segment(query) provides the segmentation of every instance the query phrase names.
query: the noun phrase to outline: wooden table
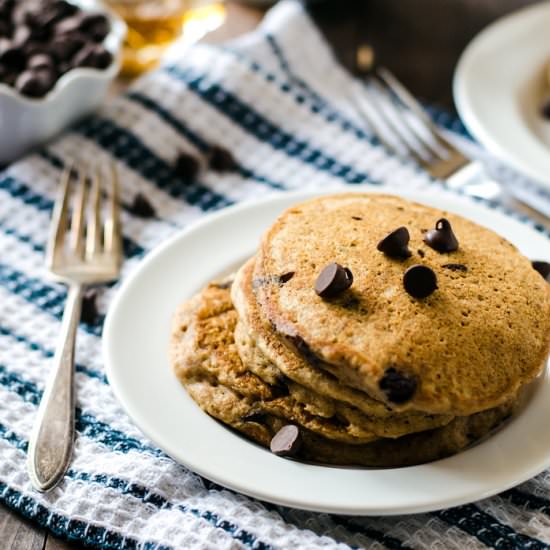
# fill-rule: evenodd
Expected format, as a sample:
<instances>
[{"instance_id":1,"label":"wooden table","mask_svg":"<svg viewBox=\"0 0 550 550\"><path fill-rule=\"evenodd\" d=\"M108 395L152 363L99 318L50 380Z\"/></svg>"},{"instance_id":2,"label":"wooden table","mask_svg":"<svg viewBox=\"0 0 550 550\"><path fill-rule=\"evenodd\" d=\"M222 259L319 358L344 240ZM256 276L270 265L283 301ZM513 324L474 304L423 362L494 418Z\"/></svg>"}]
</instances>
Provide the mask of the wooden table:
<instances>
[{"instance_id":1,"label":"wooden table","mask_svg":"<svg viewBox=\"0 0 550 550\"><path fill-rule=\"evenodd\" d=\"M419 97L452 109L451 85L453 72L460 53L475 34L498 16L531 3L536 0L334 0L325 2L310 2L312 15L334 48L339 59L351 72L356 72L356 51L359 44L368 43L374 47L381 63L389 67ZM85 548L78 544L63 542L18 516L7 508L0 505L0 549L5 550L75 550ZM218 43L248 31L255 27L262 17L262 11L233 2L228 5L226 23L206 38L207 42ZM119 83L118 88L124 87L126 83Z\"/></svg>"}]
</instances>

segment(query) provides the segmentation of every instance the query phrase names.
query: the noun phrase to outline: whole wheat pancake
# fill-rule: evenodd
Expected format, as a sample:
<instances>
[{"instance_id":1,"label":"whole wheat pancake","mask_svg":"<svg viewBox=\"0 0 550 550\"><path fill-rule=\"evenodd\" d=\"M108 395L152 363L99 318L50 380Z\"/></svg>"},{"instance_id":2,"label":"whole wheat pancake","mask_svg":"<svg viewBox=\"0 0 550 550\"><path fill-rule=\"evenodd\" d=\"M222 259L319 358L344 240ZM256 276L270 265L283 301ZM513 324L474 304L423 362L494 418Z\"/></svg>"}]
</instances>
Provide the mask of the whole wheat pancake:
<instances>
[{"instance_id":1,"label":"whole wheat pancake","mask_svg":"<svg viewBox=\"0 0 550 550\"><path fill-rule=\"evenodd\" d=\"M252 278L254 267L254 259L250 259L237 273L231 289L232 301L239 315L239 320L235 333L237 348L241 357L251 371L273 384L292 381L301 389L296 392L296 398L310 406L315 404L320 411L338 411L339 416L350 422L367 423L374 432L383 437L398 437L412 432L426 430L444 425L451 421L453 417L449 415L431 415L419 412L395 413L385 404L374 399L362 392L341 383L333 376L307 361L304 357L285 346L262 317L252 287Z\"/></svg>"},{"instance_id":2,"label":"whole wheat pancake","mask_svg":"<svg viewBox=\"0 0 550 550\"><path fill-rule=\"evenodd\" d=\"M443 427L408 435L395 439L379 439L371 443L352 445L329 439L305 429L300 430L303 443L297 458L328 464L385 467L393 467L419 464L439 459L456 453L487 434L513 412L515 403L509 402L492 409L466 417L458 417ZM286 420L272 413L257 414L255 408L233 390L225 386L204 380L186 382L186 389L201 408L215 418L244 434L261 445L269 448L270 442L277 431L287 424Z\"/></svg>"},{"instance_id":3,"label":"whole wheat pancake","mask_svg":"<svg viewBox=\"0 0 550 550\"><path fill-rule=\"evenodd\" d=\"M270 385L248 370L239 357L234 340L234 332L237 321L237 314L231 303L229 289L223 284L210 284L191 300L181 305L175 315L170 348L171 360L175 372L182 384L189 390L190 385L204 383L213 386L223 385L239 396L248 415L270 414L291 423L295 423L327 438L355 444L369 442L378 438L367 423L354 423L340 417L337 410L330 416L316 414L314 408L305 405L293 395L297 389L295 384L284 384ZM225 414L237 415L238 408Z\"/></svg>"},{"instance_id":4,"label":"whole wheat pancake","mask_svg":"<svg viewBox=\"0 0 550 550\"><path fill-rule=\"evenodd\" d=\"M342 384L354 387L398 410L414 410L440 414L467 415L494 407L511 399L522 385L534 378L544 366L550 345L550 287L513 245L493 232L459 216L392 196L369 194L343 194L321 197L288 209L264 236L255 267L254 288L263 315L285 342L329 370ZM322 269L333 261L348 268L354 277L352 286L333 298L321 298L313 288ZM416 264L427 266L437 276L437 289L425 298L415 297L404 289L404 271ZM460 245L454 252L441 252L425 244L426 233L443 217L449 220ZM410 258L392 258L377 249L378 242L400 226L406 227L410 235ZM391 385L398 388L408 384L413 389L405 400L392 398Z\"/></svg>"}]
</instances>

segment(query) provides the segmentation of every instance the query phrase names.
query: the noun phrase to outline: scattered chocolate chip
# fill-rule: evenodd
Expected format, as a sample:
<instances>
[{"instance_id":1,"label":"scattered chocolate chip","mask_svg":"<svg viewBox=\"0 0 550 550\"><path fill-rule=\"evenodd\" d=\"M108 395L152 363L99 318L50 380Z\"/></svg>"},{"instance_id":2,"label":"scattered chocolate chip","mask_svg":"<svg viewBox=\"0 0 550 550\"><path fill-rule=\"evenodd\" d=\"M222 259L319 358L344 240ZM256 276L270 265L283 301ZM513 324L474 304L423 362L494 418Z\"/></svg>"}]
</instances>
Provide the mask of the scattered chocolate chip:
<instances>
[{"instance_id":1,"label":"scattered chocolate chip","mask_svg":"<svg viewBox=\"0 0 550 550\"><path fill-rule=\"evenodd\" d=\"M408 247L408 245L410 238L409 232L407 228L403 226L398 228L390 233L379 242L377 246L377 249L389 257L400 258L404 259L411 256L411 253Z\"/></svg>"},{"instance_id":2,"label":"scattered chocolate chip","mask_svg":"<svg viewBox=\"0 0 550 550\"><path fill-rule=\"evenodd\" d=\"M146 197L146 196L141 193L137 193L130 207L131 212L135 215L144 218L151 218L157 216L154 208Z\"/></svg>"},{"instance_id":3,"label":"scattered chocolate chip","mask_svg":"<svg viewBox=\"0 0 550 550\"><path fill-rule=\"evenodd\" d=\"M417 252L420 257L423 258L425 257L425 253L422 249L418 249Z\"/></svg>"},{"instance_id":4,"label":"scattered chocolate chip","mask_svg":"<svg viewBox=\"0 0 550 550\"><path fill-rule=\"evenodd\" d=\"M429 230L424 237L424 241L427 245L441 253L445 253L455 251L458 249L459 243L452 229L450 222L446 218L441 218L436 222L435 229Z\"/></svg>"},{"instance_id":5,"label":"scattered chocolate chip","mask_svg":"<svg viewBox=\"0 0 550 550\"><path fill-rule=\"evenodd\" d=\"M404 287L408 294L416 298L425 298L434 292L437 288L437 279L433 270L427 266L417 264L410 267L404 272L403 283Z\"/></svg>"},{"instance_id":6,"label":"scattered chocolate chip","mask_svg":"<svg viewBox=\"0 0 550 550\"><path fill-rule=\"evenodd\" d=\"M175 173L186 183L192 183L196 178L200 169L200 162L193 156L184 152L180 152L177 157L175 162L174 169Z\"/></svg>"},{"instance_id":7,"label":"scattered chocolate chip","mask_svg":"<svg viewBox=\"0 0 550 550\"><path fill-rule=\"evenodd\" d=\"M356 216L352 216L352 219L359 221L361 221L363 218Z\"/></svg>"},{"instance_id":8,"label":"scattered chocolate chip","mask_svg":"<svg viewBox=\"0 0 550 550\"><path fill-rule=\"evenodd\" d=\"M96 303L97 295L97 291L94 289L88 289L85 293L82 299L81 314L81 321L88 324L94 324L97 320L98 316L98 312Z\"/></svg>"},{"instance_id":9,"label":"scattered chocolate chip","mask_svg":"<svg viewBox=\"0 0 550 550\"><path fill-rule=\"evenodd\" d=\"M550 263L549 263L545 261L532 261L532 266L536 271L540 273L543 278L547 281L550 282Z\"/></svg>"},{"instance_id":10,"label":"scattered chocolate chip","mask_svg":"<svg viewBox=\"0 0 550 550\"><path fill-rule=\"evenodd\" d=\"M18 76L14 86L21 94L35 98L44 96L53 86L55 82L55 75L50 69L41 69L37 70L29 70L25 71Z\"/></svg>"},{"instance_id":11,"label":"scattered chocolate chip","mask_svg":"<svg viewBox=\"0 0 550 550\"><path fill-rule=\"evenodd\" d=\"M444 264L440 267L448 269L452 271L456 271L467 272L468 270L467 266L457 263L451 263L447 264Z\"/></svg>"},{"instance_id":12,"label":"scattered chocolate chip","mask_svg":"<svg viewBox=\"0 0 550 550\"><path fill-rule=\"evenodd\" d=\"M541 110L541 114L545 119L550 120L550 100L548 100L542 105Z\"/></svg>"},{"instance_id":13,"label":"scattered chocolate chip","mask_svg":"<svg viewBox=\"0 0 550 550\"><path fill-rule=\"evenodd\" d=\"M272 453L278 456L295 456L299 451L302 444L302 440L300 432L297 426L293 425L286 425L278 431L271 441L270 448Z\"/></svg>"},{"instance_id":14,"label":"scattered chocolate chip","mask_svg":"<svg viewBox=\"0 0 550 550\"><path fill-rule=\"evenodd\" d=\"M353 282L353 274L348 268L344 267L337 263L334 262L327 265L321 272L317 278L314 287L315 291L320 297L329 298L336 296L350 287Z\"/></svg>"},{"instance_id":15,"label":"scattered chocolate chip","mask_svg":"<svg viewBox=\"0 0 550 550\"><path fill-rule=\"evenodd\" d=\"M295 273L296 272L290 271L292 272L288 272L279 276L280 283L283 284L291 280Z\"/></svg>"},{"instance_id":16,"label":"scattered chocolate chip","mask_svg":"<svg viewBox=\"0 0 550 550\"><path fill-rule=\"evenodd\" d=\"M404 374L395 368L391 367L385 370L384 376L380 379L379 384L380 389L385 393L389 401L398 404L403 403L411 399L415 392L417 387L417 382L416 378Z\"/></svg>"},{"instance_id":17,"label":"scattered chocolate chip","mask_svg":"<svg viewBox=\"0 0 550 550\"><path fill-rule=\"evenodd\" d=\"M210 148L207 154L207 160L209 168L215 171L221 172L234 171L238 169L238 165L231 152L221 146L213 145Z\"/></svg>"}]
</instances>

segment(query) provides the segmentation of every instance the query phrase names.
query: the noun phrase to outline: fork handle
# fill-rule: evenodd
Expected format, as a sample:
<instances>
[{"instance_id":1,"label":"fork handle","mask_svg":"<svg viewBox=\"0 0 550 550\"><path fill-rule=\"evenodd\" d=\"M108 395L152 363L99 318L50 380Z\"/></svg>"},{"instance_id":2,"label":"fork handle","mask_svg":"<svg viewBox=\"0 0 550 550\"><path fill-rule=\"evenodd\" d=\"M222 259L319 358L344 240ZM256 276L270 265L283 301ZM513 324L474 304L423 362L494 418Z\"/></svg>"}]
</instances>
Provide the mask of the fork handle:
<instances>
[{"instance_id":1,"label":"fork handle","mask_svg":"<svg viewBox=\"0 0 550 550\"><path fill-rule=\"evenodd\" d=\"M80 317L83 289L80 284L71 284L69 288L63 316L60 338L54 358L53 368L41 400L29 442L27 462L29 475L34 488L41 492L51 490L59 483L66 471L71 458L74 436L75 413L74 415L74 361L75 339Z\"/></svg>"},{"instance_id":2,"label":"fork handle","mask_svg":"<svg viewBox=\"0 0 550 550\"><path fill-rule=\"evenodd\" d=\"M471 161L463 166L447 177L446 185L452 189L458 189L473 197L491 200L497 200L512 209L531 217L534 221L550 229L550 204L548 200L523 191L521 187L515 187L495 181L488 175L484 166L480 161Z\"/></svg>"}]
</instances>

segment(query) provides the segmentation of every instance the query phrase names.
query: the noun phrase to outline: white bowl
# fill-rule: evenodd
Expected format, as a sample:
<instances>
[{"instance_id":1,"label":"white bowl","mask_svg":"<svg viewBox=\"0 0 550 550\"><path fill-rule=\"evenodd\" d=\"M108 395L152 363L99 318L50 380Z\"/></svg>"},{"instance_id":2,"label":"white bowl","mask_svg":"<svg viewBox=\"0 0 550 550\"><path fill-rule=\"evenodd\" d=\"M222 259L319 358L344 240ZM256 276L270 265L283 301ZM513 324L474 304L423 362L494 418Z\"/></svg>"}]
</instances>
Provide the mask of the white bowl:
<instances>
[{"instance_id":1,"label":"white bowl","mask_svg":"<svg viewBox=\"0 0 550 550\"><path fill-rule=\"evenodd\" d=\"M59 78L52 90L44 97L35 99L23 96L10 86L0 83L0 165L10 163L34 147L43 143L80 118L95 110L102 102L109 86L119 72L122 43L126 34L126 25L120 18L108 11L95 0L70 0L85 11L101 11L109 18L112 28L103 43L113 56L112 64L105 69L81 68L72 69Z\"/></svg>"}]
</instances>

